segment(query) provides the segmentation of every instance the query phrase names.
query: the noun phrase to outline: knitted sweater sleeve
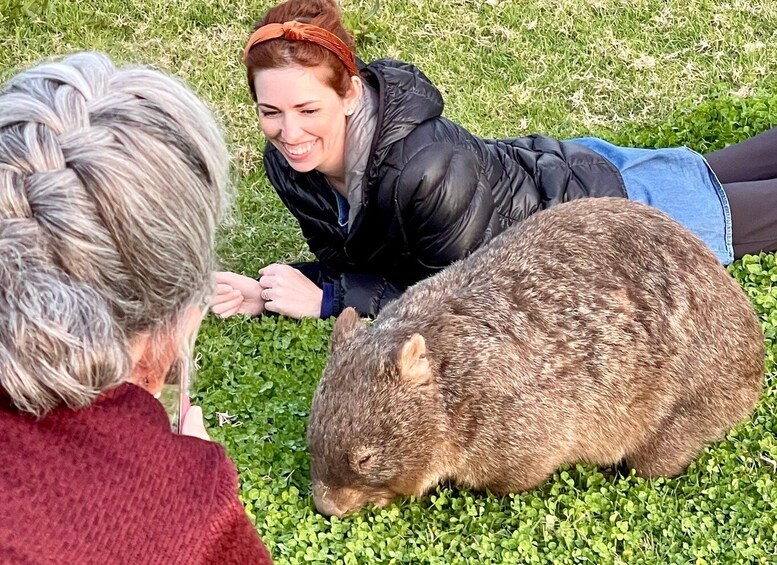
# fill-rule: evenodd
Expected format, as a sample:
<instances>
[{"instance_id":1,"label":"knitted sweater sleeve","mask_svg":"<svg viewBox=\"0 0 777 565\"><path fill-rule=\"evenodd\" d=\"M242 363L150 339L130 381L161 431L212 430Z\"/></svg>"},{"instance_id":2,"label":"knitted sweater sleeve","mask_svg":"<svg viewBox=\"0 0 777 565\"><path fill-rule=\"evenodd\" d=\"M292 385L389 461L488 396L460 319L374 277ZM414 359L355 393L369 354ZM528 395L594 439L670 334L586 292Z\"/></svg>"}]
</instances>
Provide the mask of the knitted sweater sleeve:
<instances>
[{"instance_id":1,"label":"knitted sweater sleeve","mask_svg":"<svg viewBox=\"0 0 777 565\"><path fill-rule=\"evenodd\" d=\"M224 565L241 565L246 564L269 565L273 562L269 553L249 519L243 506L237 495L237 475L234 465L228 458L224 456L219 470L214 502L204 544L205 557L203 562Z\"/></svg>"}]
</instances>

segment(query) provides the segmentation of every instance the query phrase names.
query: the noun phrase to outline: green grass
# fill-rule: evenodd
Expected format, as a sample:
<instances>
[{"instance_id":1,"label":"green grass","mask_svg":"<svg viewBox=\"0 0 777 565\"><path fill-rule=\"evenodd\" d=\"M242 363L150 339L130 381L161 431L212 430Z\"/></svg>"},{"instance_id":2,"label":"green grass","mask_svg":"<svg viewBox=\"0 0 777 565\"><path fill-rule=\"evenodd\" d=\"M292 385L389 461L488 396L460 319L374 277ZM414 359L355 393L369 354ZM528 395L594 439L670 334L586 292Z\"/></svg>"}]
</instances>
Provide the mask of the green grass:
<instances>
[{"instance_id":1,"label":"green grass","mask_svg":"<svg viewBox=\"0 0 777 565\"><path fill-rule=\"evenodd\" d=\"M767 336L767 389L754 417L712 446L679 479L646 481L635 477L613 478L590 466L564 469L535 491L501 498L442 487L423 500L401 500L385 510L369 510L342 520L322 518L312 508L304 433L311 395L326 359L330 321L207 319L198 344L201 368L197 394L214 438L224 443L239 468L242 499L278 563L329 562L362 563L777 563L777 394L774 364L777 338L777 266L771 254L736 263L731 269L756 306ZM654 146L685 144L704 152L777 125L777 49L777 6L774 2L690 0L383 0L368 19L374 0L344 1L349 24L357 33L362 59L391 56L419 64L446 96L446 115L480 134L493 137L542 132L563 137L596 133L623 144ZM0 80L44 57L85 49L105 50L121 63L147 63L181 75L210 104L224 125L230 141L238 193L234 219L223 231L220 248L224 266L250 274L269 261L298 259L308 256L300 232L264 178L261 166L262 141L239 59L249 26L271 4L267 1L159 0L100 0L62 1L0 0Z\"/></svg>"}]
</instances>

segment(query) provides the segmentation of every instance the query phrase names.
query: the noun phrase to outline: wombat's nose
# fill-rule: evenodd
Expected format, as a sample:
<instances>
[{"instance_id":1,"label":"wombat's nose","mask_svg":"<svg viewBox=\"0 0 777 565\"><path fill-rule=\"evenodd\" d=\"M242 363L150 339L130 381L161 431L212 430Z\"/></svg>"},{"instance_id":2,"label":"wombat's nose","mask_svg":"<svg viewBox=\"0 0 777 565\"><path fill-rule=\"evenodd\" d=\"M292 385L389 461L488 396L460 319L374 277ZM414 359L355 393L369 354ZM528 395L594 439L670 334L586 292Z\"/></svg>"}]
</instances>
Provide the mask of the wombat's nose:
<instances>
[{"instance_id":1,"label":"wombat's nose","mask_svg":"<svg viewBox=\"0 0 777 565\"><path fill-rule=\"evenodd\" d=\"M314 494L314 501L317 511L326 516L333 516L342 517L346 511L339 508L337 504L329 498L317 497Z\"/></svg>"},{"instance_id":2,"label":"wombat's nose","mask_svg":"<svg viewBox=\"0 0 777 565\"><path fill-rule=\"evenodd\" d=\"M313 496L315 505L318 512L324 515L341 517L347 510L340 507L330 494L330 488L318 481L313 483Z\"/></svg>"}]
</instances>

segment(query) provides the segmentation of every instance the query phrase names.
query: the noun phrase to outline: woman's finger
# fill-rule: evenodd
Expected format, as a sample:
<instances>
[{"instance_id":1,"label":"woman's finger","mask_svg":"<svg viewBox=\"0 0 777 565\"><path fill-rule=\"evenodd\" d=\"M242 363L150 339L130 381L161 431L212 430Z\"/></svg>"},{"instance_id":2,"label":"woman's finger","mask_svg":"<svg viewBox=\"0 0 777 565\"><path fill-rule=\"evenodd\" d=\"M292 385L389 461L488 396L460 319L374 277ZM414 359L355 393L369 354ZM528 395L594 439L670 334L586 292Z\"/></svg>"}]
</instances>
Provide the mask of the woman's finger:
<instances>
[{"instance_id":1,"label":"woman's finger","mask_svg":"<svg viewBox=\"0 0 777 565\"><path fill-rule=\"evenodd\" d=\"M281 264L277 263L272 264L268 265L259 270L259 275L276 275L282 273L285 269L289 268L288 265Z\"/></svg>"},{"instance_id":2,"label":"woman's finger","mask_svg":"<svg viewBox=\"0 0 777 565\"><path fill-rule=\"evenodd\" d=\"M238 308L244 302L244 298L242 294L236 296L230 300L224 303L222 310L228 310L232 308Z\"/></svg>"},{"instance_id":3,"label":"woman's finger","mask_svg":"<svg viewBox=\"0 0 777 565\"><path fill-rule=\"evenodd\" d=\"M232 286L237 286L244 277L245 276L239 274L227 271L218 271L214 273L214 279L217 284L224 284Z\"/></svg>"},{"instance_id":4,"label":"woman's finger","mask_svg":"<svg viewBox=\"0 0 777 565\"><path fill-rule=\"evenodd\" d=\"M261 287L265 289L272 288L278 285L278 281L276 275L263 275L258 281Z\"/></svg>"},{"instance_id":5,"label":"woman's finger","mask_svg":"<svg viewBox=\"0 0 777 565\"><path fill-rule=\"evenodd\" d=\"M211 299L210 304L211 307L221 304L237 299L243 299L243 295L239 290L235 290L228 293L216 295Z\"/></svg>"},{"instance_id":6,"label":"woman's finger","mask_svg":"<svg viewBox=\"0 0 777 565\"><path fill-rule=\"evenodd\" d=\"M222 310L219 312L213 312L218 316L223 319L228 318L240 313L240 308L242 307L242 303L239 304L228 309Z\"/></svg>"},{"instance_id":7,"label":"woman's finger","mask_svg":"<svg viewBox=\"0 0 777 565\"><path fill-rule=\"evenodd\" d=\"M240 305L237 306L221 314L220 317L224 318L228 318L238 314L240 313Z\"/></svg>"},{"instance_id":8,"label":"woman's finger","mask_svg":"<svg viewBox=\"0 0 777 565\"><path fill-rule=\"evenodd\" d=\"M271 300L270 302L266 301L263 308L267 311L275 313L282 314L282 306L277 301Z\"/></svg>"},{"instance_id":9,"label":"woman's finger","mask_svg":"<svg viewBox=\"0 0 777 565\"><path fill-rule=\"evenodd\" d=\"M229 316L228 312L232 310L237 311L243 302L243 298L242 295L227 301L223 302L219 304L212 305L211 309L213 313L223 317L227 317Z\"/></svg>"}]
</instances>

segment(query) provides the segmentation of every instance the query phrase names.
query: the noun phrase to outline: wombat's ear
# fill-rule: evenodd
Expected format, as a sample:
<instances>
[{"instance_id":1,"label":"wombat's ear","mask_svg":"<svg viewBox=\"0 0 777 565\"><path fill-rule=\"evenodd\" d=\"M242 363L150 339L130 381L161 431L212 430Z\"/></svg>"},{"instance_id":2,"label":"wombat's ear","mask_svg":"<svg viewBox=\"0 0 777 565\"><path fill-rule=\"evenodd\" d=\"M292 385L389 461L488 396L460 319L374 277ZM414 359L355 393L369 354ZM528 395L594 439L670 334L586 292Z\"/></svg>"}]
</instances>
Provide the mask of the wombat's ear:
<instances>
[{"instance_id":1,"label":"wombat's ear","mask_svg":"<svg viewBox=\"0 0 777 565\"><path fill-rule=\"evenodd\" d=\"M330 342L330 349L332 350L346 343L352 338L359 326L360 322L360 318L358 312L352 307L347 307L337 318L333 330Z\"/></svg>"},{"instance_id":2,"label":"wombat's ear","mask_svg":"<svg viewBox=\"0 0 777 565\"><path fill-rule=\"evenodd\" d=\"M431 369L426 354L426 347L424 337L415 332L402 346L397 361L399 372L402 380L411 384L418 385L422 385L431 382L432 376Z\"/></svg>"}]
</instances>

